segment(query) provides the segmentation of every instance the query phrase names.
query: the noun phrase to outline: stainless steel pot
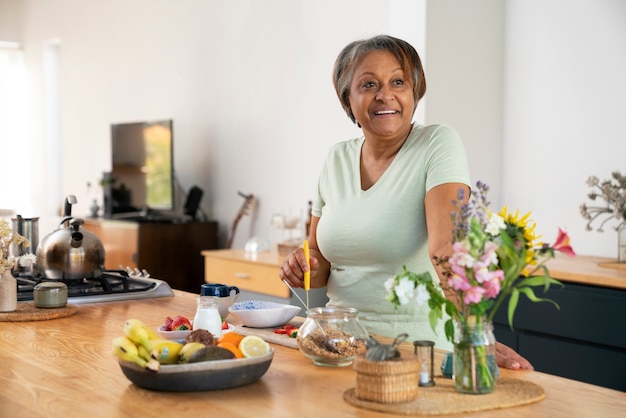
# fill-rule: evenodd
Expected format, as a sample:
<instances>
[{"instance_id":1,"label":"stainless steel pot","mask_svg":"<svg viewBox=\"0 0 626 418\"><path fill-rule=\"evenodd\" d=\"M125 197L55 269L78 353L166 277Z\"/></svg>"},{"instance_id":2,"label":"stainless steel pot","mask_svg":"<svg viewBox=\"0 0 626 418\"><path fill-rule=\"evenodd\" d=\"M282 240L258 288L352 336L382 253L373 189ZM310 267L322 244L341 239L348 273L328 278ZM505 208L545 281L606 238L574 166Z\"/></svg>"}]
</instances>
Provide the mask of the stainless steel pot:
<instances>
[{"instance_id":1,"label":"stainless steel pot","mask_svg":"<svg viewBox=\"0 0 626 418\"><path fill-rule=\"evenodd\" d=\"M38 272L48 279L70 279L99 278L104 268L105 252L102 242L95 234L81 227L85 222L81 219L70 216L72 203L76 203L76 197L68 196L65 207L65 215L59 225L58 229L49 234L39 243L36 253L36 267Z\"/></svg>"}]
</instances>

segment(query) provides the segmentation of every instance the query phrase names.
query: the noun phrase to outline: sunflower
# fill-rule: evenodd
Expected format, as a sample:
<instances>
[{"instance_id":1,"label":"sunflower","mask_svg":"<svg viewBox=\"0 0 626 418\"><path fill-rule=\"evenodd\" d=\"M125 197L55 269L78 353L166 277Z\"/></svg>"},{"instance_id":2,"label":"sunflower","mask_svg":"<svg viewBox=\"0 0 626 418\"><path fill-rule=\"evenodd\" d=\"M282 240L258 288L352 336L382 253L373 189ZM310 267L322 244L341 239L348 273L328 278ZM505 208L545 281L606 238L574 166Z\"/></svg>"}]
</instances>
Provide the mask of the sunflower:
<instances>
[{"instance_id":1,"label":"sunflower","mask_svg":"<svg viewBox=\"0 0 626 418\"><path fill-rule=\"evenodd\" d=\"M508 207L504 206L498 215L503 218L506 226L506 233L514 239L520 237L525 247L525 253L526 263L529 265L537 265L536 249L542 247L543 243L539 240L542 236L537 236L535 231L536 225L535 221L530 220L531 212L528 212L524 215L520 217L519 210L516 210L515 213L508 213ZM525 268L522 272L526 277L528 273Z\"/></svg>"}]
</instances>

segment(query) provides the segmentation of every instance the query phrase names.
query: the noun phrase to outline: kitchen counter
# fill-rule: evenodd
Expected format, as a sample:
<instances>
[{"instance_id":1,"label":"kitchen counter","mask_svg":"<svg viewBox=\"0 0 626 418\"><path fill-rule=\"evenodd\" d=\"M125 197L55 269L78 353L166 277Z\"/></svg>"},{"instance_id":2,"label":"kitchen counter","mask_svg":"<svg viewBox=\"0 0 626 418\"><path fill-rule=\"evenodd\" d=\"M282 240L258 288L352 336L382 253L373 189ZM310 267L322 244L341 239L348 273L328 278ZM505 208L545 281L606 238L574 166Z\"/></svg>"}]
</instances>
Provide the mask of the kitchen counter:
<instances>
[{"instance_id":1,"label":"kitchen counter","mask_svg":"<svg viewBox=\"0 0 626 418\"><path fill-rule=\"evenodd\" d=\"M618 264L616 259L578 255L572 258L562 254L556 254L556 257L547 262L548 267L552 277L564 282L574 283L626 290L626 263ZM613 267L606 267L601 265L611 266Z\"/></svg>"},{"instance_id":2,"label":"kitchen counter","mask_svg":"<svg viewBox=\"0 0 626 418\"><path fill-rule=\"evenodd\" d=\"M129 318L139 318L155 330L165 317L179 314L191 317L195 311L195 295L175 290L175 297L129 301L84 304L78 305L78 312L71 317L47 321L27 322L0 322L0 417L158 417L165 416L188 417L295 417L383 417L388 415L357 408L343 401L343 392L355 386L356 375L352 367L338 368L323 368L315 366L297 350L273 344L276 352L269 370L259 381L246 386L222 391L186 393L153 392L136 387L122 374L116 359L111 352L111 340L122 333L123 322ZM543 401L525 406L493 411L488 414L497 417L522 416L535 417L618 416L626 410L626 393L537 372L526 372L503 370L501 375L529 380L542 386L547 394ZM442 353L437 352L436 365L440 365ZM482 413L463 417L486 415Z\"/></svg>"}]
</instances>

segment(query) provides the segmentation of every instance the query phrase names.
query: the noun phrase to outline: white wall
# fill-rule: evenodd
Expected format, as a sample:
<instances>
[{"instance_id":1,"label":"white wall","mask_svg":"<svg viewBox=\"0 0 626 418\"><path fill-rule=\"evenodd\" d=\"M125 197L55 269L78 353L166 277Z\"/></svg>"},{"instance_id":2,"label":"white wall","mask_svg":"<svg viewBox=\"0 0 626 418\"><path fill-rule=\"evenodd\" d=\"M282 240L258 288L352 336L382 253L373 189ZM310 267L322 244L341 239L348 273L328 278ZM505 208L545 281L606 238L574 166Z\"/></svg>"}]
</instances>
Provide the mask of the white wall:
<instances>
[{"instance_id":1,"label":"white wall","mask_svg":"<svg viewBox=\"0 0 626 418\"><path fill-rule=\"evenodd\" d=\"M607 227L604 233L585 231L585 221L579 213L579 204L590 201L586 197L589 190L584 181L592 174L606 180L614 169L626 174L626 138L623 125L626 114L626 4L623 0L528 0L507 2L505 22L505 75L503 181L505 185L503 198L510 206L524 211L531 210L546 241L553 241L558 226L568 228L575 249L581 254L617 257L617 233Z\"/></svg>"},{"instance_id":2,"label":"white wall","mask_svg":"<svg viewBox=\"0 0 626 418\"><path fill-rule=\"evenodd\" d=\"M250 235L268 236L269 217L274 211L303 210L310 199L321 160L332 143L360 134L341 110L329 80L333 61L340 48L353 39L385 32L406 38L423 53L429 90L416 118L431 123L447 122L458 129L465 140L474 179L487 181L493 186L492 202L532 212L546 241L552 241L559 225L568 229L578 253L615 256L616 234L587 232L577 209L588 193L584 181L590 173L606 178L612 170L623 169L625 146L618 125L624 114L626 59L626 2L619 0L533 0L500 2L496 0L425 0L263 1L189 0L174 2L163 0L108 1L82 0L0 0L0 12L7 3L21 15L18 40L25 46L35 99L40 92L42 44L51 38L61 40L61 102L63 150L62 194L77 193L80 203L77 212L88 213L85 182L94 181L110 166L109 125L114 122L169 117L175 118L175 165L183 187L199 184L206 192L202 208L220 222L223 238L242 200L235 192L254 193L260 200L256 220L242 220L235 245L240 247ZM36 102L32 105L35 122L44 118ZM34 122L33 131L43 138L42 127ZM6 30L1 13L0 34Z\"/></svg>"},{"instance_id":3,"label":"white wall","mask_svg":"<svg viewBox=\"0 0 626 418\"><path fill-rule=\"evenodd\" d=\"M21 37L34 78L40 78L42 45L49 39L61 39L62 184L63 194L77 194L79 201L74 213L87 213L86 181L95 182L110 166L109 125L114 122L172 117L175 123L175 168L184 188L197 184L206 191L202 206L211 218L219 220L223 239L242 201L236 191L255 194L260 199L256 219L243 218L234 245L240 247L251 234L268 238L270 215L275 211L303 212L312 196L320 164L331 144L360 134L340 108L331 83L332 64L340 49L354 39L381 33L399 34L423 50L424 1L331 1L220 1L188 0L179 2L147 0L127 1L28 0L16 3L23 9L24 25ZM34 104L33 113L42 112Z\"/></svg>"},{"instance_id":4,"label":"white wall","mask_svg":"<svg viewBox=\"0 0 626 418\"><path fill-rule=\"evenodd\" d=\"M427 90L426 99L426 120L430 123L445 123L454 127L463 139L470 166L472 178L488 183L492 187L489 195L494 207L500 206L502 162L500 156L502 152L502 107L504 79L503 66L504 40L504 3L500 0L440 0L427 2L426 61Z\"/></svg>"}]
</instances>

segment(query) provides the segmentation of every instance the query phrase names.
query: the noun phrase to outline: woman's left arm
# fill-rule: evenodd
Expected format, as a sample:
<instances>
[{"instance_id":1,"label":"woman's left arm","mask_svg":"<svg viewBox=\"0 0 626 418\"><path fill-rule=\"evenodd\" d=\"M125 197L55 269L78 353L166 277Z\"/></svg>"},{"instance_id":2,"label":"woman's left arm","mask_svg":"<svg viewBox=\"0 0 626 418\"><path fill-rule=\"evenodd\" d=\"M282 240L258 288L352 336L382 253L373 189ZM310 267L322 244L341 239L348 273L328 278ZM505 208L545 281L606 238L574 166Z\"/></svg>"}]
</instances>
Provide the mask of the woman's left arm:
<instances>
[{"instance_id":1,"label":"woman's left arm","mask_svg":"<svg viewBox=\"0 0 626 418\"><path fill-rule=\"evenodd\" d=\"M458 199L459 189L463 189L466 200L469 198L470 190L467 185L460 183L446 183L435 187L427 192L424 200L428 238L428 249L431 262L435 257L444 257L452 255L452 245L453 237L452 232L454 227L451 214L455 207L452 202ZM446 297L452 301L458 306L457 294L446 286L442 286ZM433 261L433 264L441 283L445 283L446 279L443 274L443 267L436 265Z\"/></svg>"},{"instance_id":2,"label":"woman's left arm","mask_svg":"<svg viewBox=\"0 0 626 418\"><path fill-rule=\"evenodd\" d=\"M452 232L454 228L451 213L455 208L451 201L458 200L459 188L463 189L466 200L469 199L470 191L467 185L459 183L447 183L435 187L428 191L425 198L425 208L429 247L429 254L432 261L435 256L439 257L452 255ZM533 370L531 363L508 346L496 342L496 363L502 368ZM445 296L459 306L457 293L443 285ZM433 264L441 282L445 283L446 278L443 274L443 267Z\"/></svg>"}]
</instances>

